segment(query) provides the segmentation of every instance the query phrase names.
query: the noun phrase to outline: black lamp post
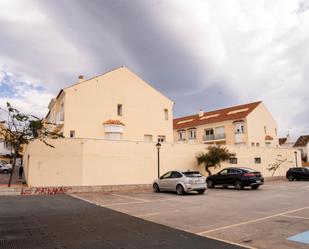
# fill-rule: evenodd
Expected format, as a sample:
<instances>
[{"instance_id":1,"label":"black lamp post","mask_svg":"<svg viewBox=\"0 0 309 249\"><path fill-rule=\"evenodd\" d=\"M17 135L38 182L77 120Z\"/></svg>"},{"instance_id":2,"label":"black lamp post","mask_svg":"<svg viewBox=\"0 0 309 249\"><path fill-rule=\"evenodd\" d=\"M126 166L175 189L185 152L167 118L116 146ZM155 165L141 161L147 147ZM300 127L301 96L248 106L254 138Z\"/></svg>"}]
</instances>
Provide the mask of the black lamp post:
<instances>
[{"instance_id":1,"label":"black lamp post","mask_svg":"<svg viewBox=\"0 0 309 249\"><path fill-rule=\"evenodd\" d=\"M294 151L295 159L296 167L298 167L297 156L297 151Z\"/></svg>"},{"instance_id":2,"label":"black lamp post","mask_svg":"<svg viewBox=\"0 0 309 249\"><path fill-rule=\"evenodd\" d=\"M157 145L156 143L157 153L158 167L158 179L160 176L160 153L161 143L158 141Z\"/></svg>"}]
</instances>

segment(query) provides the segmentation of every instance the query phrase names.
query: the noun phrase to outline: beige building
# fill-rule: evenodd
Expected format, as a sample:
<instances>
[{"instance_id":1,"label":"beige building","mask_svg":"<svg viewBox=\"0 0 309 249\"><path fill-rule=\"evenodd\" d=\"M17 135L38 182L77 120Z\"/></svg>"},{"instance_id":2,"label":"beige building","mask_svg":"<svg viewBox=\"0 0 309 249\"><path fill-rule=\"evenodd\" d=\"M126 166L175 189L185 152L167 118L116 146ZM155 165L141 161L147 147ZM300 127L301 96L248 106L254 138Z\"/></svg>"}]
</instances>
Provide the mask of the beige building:
<instances>
[{"instance_id":1,"label":"beige building","mask_svg":"<svg viewBox=\"0 0 309 249\"><path fill-rule=\"evenodd\" d=\"M55 130L66 137L87 138L119 140L152 141L173 142L173 130L172 126L173 116L173 102L168 98L156 90L125 67L121 67L102 75L86 80L80 75L79 82L61 90L56 98L52 99L48 107L49 111L46 117L47 122L56 124Z\"/></svg>"},{"instance_id":2,"label":"beige building","mask_svg":"<svg viewBox=\"0 0 309 249\"><path fill-rule=\"evenodd\" d=\"M309 146L309 135L301 135L296 141L293 147L295 149L300 151L301 153L302 160L305 162L309 162L308 158L309 152L308 154Z\"/></svg>"},{"instance_id":3,"label":"beige building","mask_svg":"<svg viewBox=\"0 0 309 249\"><path fill-rule=\"evenodd\" d=\"M210 144L235 145L245 145L255 147L278 147L277 126L275 121L270 113L262 102L251 103L208 112L200 111L198 114L174 119L173 125L174 133L174 141L177 142L201 143Z\"/></svg>"}]
</instances>

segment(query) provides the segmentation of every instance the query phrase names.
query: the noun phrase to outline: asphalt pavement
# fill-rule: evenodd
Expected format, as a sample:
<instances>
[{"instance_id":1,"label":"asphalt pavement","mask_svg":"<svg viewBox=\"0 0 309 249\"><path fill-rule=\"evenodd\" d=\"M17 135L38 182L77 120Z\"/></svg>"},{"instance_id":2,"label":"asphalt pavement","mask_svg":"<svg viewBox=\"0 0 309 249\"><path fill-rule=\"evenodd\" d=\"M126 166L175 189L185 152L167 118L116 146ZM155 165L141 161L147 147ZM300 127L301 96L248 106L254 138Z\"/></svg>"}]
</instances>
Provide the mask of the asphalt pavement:
<instances>
[{"instance_id":1,"label":"asphalt pavement","mask_svg":"<svg viewBox=\"0 0 309 249\"><path fill-rule=\"evenodd\" d=\"M238 249L243 248L238 246L186 232L139 218L128 215L105 207L101 207L66 195L58 195L50 196L47 195L43 196L0 196L0 248L5 249L71 249L148 249Z\"/></svg>"}]
</instances>

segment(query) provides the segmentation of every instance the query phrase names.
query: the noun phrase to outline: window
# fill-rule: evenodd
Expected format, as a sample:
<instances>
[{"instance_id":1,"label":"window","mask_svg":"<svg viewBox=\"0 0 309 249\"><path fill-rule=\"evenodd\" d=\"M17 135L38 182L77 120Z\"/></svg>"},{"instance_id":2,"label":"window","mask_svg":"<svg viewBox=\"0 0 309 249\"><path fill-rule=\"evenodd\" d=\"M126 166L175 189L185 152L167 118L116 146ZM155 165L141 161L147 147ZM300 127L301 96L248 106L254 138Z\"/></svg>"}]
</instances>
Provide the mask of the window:
<instances>
[{"instance_id":1,"label":"window","mask_svg":"<svg viewBox=\"0 0 309 249\"><path fill-rule=\"evenodd\" d=\"M144 134L144 141L147 142L151 142L152 140L152 135L150 135L146 134L145 136Z\"/></svg>"},{"instance_id":2,"label":"window","mask_svg":"<svg viewBox=\"0 0 309 249\"><path fill-rule=\"evenodd\" d=\"M265 146L268 147L272 146L271 145L271 142L265 142Z\"/></svg>"},{"instance_id":3,"label":"window","mask_svg":"<svg viewBox=\"0 0 309 249\"><path fill-rule=\"evenodd\" d=\"M118 116L122 116L123 115L122 104L118 104L117 107L117 114Z\"/></svg>"},{"instance_id":4,"label":"window","mask_svg":"<svg viewBox=\"0 0 309 249\"><path fill-rule=\"evenodd\" d=\"M231 168L233 169L228 169L227 173L229 174L233 174L233 175L242 173L240 171L240 170L235 169Z\"/></svg>"},{"instance_id":5,"label":"window","mask_svg":"<svg viewBox=\"0 0 309 249\"><path fill-rule=\"evenodd\" d=\"M252 141L251 146L254 147L255 145L254 141L253 143Z\"/></svg>"},{"instance_id":6,"label":"window","mask_svg":"<svg viewBox=\"0 0 309 249\"><path fill-rule=\"evenodd\" d=\"M256 146L257 147L261 146L260 145L257 141Z\"/></svg>"},{"instance_id":7,"label":"window","mask_svg":"<svg viewBox=\"0 0 309 249\"><path fill-rule=\"evenodd\" d=\"M168 120L168 109L164 109L164 114L165 120Z\"/></svg>"},{"instance_id":8,"label":"window","mask_svg":"<svg viewBox=\"0 0 309 249\"><path fill-rule=\"evenodd\" d=\"M190 130L189 128L189 139L191 140L195 140L196 138L196 129L195 128L191 128Z\"/></svg>"},{"instance_id":9,"label":"window","mask_svg":"<svg viewBox=\"0 0 309 249\"><path fill-rule=\"evenodd\" d=\"M261 158L259 157L255 157L254 160L255 164L261 164Z\"/></svg>"},{"instance_id":10,"label":"window","mask_svg":"<svg viewBox=\"0 0 309 249\"><path fill-rule=\"evenodd\" d=\"M185 130L179 130L178 133L178 140L181 141L185 140Z\"/></svg>"},{"instance_id":11,"label":"window","mask_svg":"<svg viewBox=\"0 0 309 249\"><path fill-rule=\"evenodd\" d=\"M228 174L228 170L226 169L223 170L218 173L221 175L227 175Z\"/></svg>"},{"instance_id":12,"label":"window","mask_svg":"<svg viewBox=\"0 0 309 249\"><path fill-rule=\"evenodd\" d=\"M70 130L70 138L74 138L75 136L75 131L74 130Z\"/></svg>"},{"instance_id":13,"label":"window","mask_svg":"<svg viewBox=\"0 0 309 249\"><path fill-rule=\"evenodd\" d=\"M277 136L277 128L275 128L275 133Z\"/></svg>"},{"instance_id":14,"label":"window","mask_svg":"<svg viewBox=\"0 0 309 249\"><path fill-rule=\"evenodd\" d=\"M235 157L231 158L229 160L230 165L231 164L237 164L238 162L237 158Z\"/></svg>"},{"instance_id":15,"label":"window","mask_svg":"<svg viewBox=\"0 0 309 249\"><path fill-rule=\"evenodd\" d=\"M267 128L268 127L264 126L264 131L265 135L267 132Z\"/></svg>"},{"instance_id":16,"label":"window","mask_svg":"<svg viewBox=\"0 0 309 249\"><path fill-rule=\"evenodd\" d=\"M164 174L164 175L159 178L161 179L165 179L170 178L172 172L171 171Z\"/></svg>"},{"instance_id":17,"label":"window","mask_svg":"<svg viewBox=\"0 0 309 249\"><path fill-rule=\"evenodd\" d=\"M214 131L211 127L210 129L206 129L205 132L206 137L208 135L213 135L214 133Z\"/></svg>"},{"instance_id":18,"label":"window","mask_svg":"<svg viewBox=\"0 0 309 249\"><path fill-rule=\"evenodd\" d=\"M181 178L182 176L179 172L173 171L170 178Z\"/></svg>"},{"instance_id":19,"label":"window","mask_svg":"<svg viewBox=\"0 0 309 249\"><path fill-rule=\"evenodd\" d=\"M161 143L162 143L166 141L166 137L162 135L158 136L158 142Z\"/></svg>"}]
</instances>

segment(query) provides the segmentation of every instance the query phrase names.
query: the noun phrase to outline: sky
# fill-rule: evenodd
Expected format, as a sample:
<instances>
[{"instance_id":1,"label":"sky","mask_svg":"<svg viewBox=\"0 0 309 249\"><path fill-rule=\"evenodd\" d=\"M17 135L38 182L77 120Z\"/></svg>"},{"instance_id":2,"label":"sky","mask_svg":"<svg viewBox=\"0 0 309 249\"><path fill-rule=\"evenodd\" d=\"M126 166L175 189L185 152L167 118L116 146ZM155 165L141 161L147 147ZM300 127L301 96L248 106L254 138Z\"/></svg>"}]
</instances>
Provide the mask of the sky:
<instances>
[{"instance_id":1,"label":"sky","mask_svg":"<svg viewBox=\"0 0 309 249\"><path fill-rule=\"evenodd\" d=\"M185 0L60 0L51 1L45 0L0 0L0 106L4 107L7 101L24 112L43 117L47 112L48 103L62 88L76 83L78 75L83 75L87 79L123 65L127 67L175 102L174 115L176 117L198 113L199 109L206 111L262 100L273 115L278 125L279 136L284 136L288 133L293 137L309 133L309 0L193 0L189 1Z\"/></svg>"}]
</instances>

